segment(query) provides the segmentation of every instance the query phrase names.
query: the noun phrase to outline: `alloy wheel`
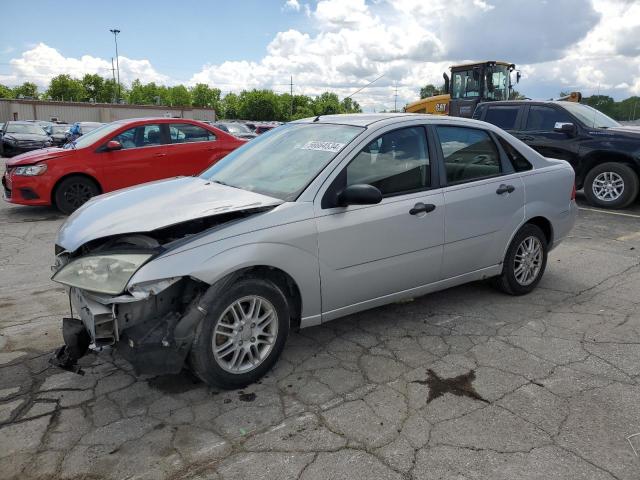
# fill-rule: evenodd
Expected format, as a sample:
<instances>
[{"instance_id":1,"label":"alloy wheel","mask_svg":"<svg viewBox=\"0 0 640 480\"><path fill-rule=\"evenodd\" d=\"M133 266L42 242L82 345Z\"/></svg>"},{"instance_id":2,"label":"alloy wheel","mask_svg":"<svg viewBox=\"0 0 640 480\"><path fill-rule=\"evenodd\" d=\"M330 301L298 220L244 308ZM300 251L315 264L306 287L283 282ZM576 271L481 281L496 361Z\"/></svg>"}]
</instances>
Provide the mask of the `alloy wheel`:
<instances>
[{"instance_id":1,"label":"alloy wheel","mask_svg":"<svg viewBox=\"0 0 640 480\"><path fill-rule=\"evenodd\" d=\"M67 189L64 193L64 197L68 204L74 208L74 209L79 207L88 201L92 196L92 192L90 186L84 183L72 183Z\"/></svg>"},{"instance_id":2,"label":"alloy wheel","mask_svg":"<svg viewBox=\"0 0 640 480\"><path fill-rule=\"evenodd\" d=\"M533 283L536 279L541 271L543 259L543 248L539 239L534 236L529 236L524 239L517 248L514 260L514 275L517 282L523 286L527 286Z\"/></svg>"},{"instance_id":3,"label":"alloy wheel","mask_svg":"<svg viewBox=\"0 0 640 480\"><path fill-rule=\"evenodd\" d=\"M276 340L278 328L278 316L274 307L268 300L260 296L253 295L240 298L227 307L215 324L212 341L212 348L216 362L225 371L236 374L249 372L259 366L268 356L272 350Z\"/></svg>"},{"instance_id":4,"label":"alloy wheel","mask_svg":"<svg viewBox=\"0 0 640 480\"><path fill-rule=\"evenodd\" d=\"M618 173L610 171L599 173L592 182L592 190L597 199L607 202L615 201L622 196L625 187L623 178Z\"/></svg>"}]
</instances>

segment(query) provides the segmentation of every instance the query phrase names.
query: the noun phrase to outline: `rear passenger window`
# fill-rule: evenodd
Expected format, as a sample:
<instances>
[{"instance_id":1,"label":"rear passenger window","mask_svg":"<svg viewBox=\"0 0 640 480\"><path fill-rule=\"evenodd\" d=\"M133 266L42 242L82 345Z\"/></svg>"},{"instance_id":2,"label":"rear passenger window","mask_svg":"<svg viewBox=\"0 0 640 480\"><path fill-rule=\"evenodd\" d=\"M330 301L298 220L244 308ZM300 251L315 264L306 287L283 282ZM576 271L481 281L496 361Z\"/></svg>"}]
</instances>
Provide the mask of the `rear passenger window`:
<instances>
[{"instance_id":1,"label":"rear passenger window","mask_svg":"<svg viewBox=\"0 0 640 480\"><path fill-rule=\"evenodd\" d=\"M517 116L519 108L518 106L489 106L484 120L505 130L511 130L515 129Z\"/></svg>"},{"instance_id":2,"label":"rear passenger window","mask_svg":"<svg viewBox=\"0 0 640 480\"><path fill-rule=\"evenodd\" d=\"M443 153L448 184L456 184L499 175L501 171L500 159L496 145L487 132L478 129L462 127L436 126L437 131Z\"/></svg>"},{"instance_id":3,"label":"rear passenger window","mask_svg":"<svg viewBox=\"0 0 640 480\"><path fill-rule=\"evenodd\" d=\"M170 137L171 143L185 143L217 140L215 134L204 128L190 124L170 124L169 131L170 129Z\"/></svg>"},{"instance_id":4,"label":"rear passenger window","mask_svg":"<svg viewBox=\"0 0 640 480\"><path fill-rule=\"evenodd\" d=\"M423 189L431 185L430 167L425 130L421 127L412 127L397 130L384 134L366 146L351 162L346 168L347 186L355 184L369 184L375 186L386 196Z\"/></svg>"},{"instance_id":5,"label":"rear passenger window","mask_svg":"<svg viewBox=\"0 0 640 480\"><path fill-rule=\"evenodd\" d=\"M535 105L530 107L528 115L525 129L528 130L553 131L556 122L560 122L573 123L572 119L565 113L548 106L537 106Z\"/></svg>"},{"instance_id":6,"label":"rear passenger window","mask_svg":"<svg viewBox=\"0 0 640 480\"><path fill-rule=\"evenodd\" d=\"M500 143L513 167L516 172L520 172L530 170L532 169L532 166L525 157L516 150L509 142L502 138L498 136Z\"/></svg>"}]
</instances>

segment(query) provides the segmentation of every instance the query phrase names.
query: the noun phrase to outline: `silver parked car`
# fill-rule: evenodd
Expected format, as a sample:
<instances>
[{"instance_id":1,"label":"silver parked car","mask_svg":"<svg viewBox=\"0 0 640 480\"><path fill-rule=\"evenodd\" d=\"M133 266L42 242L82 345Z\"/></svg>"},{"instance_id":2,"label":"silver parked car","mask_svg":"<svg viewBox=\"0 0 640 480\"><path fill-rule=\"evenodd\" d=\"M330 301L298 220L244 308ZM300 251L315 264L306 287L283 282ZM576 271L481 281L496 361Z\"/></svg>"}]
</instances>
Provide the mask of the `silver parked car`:
<instances>
[{"instance_id":1,"label":"silver parked car","mask_svg":"<svg viewBox=\"0 0 640 480\"><path fill-rule=\"evenodd\" d=\"M73 314L62 323L65 342L52 361L65 368L78 370L76 360L90 349L114 346L142 373L178 372L187 361L204 382L224 388L238 388L259 379L277 361L290 329L311 326L408 297L413 297L472 281L492 278L495 285L510 295L530 293L542 278L548 253L570 232L576 213L573 169L564 161L544 158L521 142L493 125L468 119L408 114L320 116L287 124L262 135L233 152L198 177L184 177L154 182L96 197L75 212L62 227L57 238L54 280L68 286Z\"/></svg>"}]
</instances>

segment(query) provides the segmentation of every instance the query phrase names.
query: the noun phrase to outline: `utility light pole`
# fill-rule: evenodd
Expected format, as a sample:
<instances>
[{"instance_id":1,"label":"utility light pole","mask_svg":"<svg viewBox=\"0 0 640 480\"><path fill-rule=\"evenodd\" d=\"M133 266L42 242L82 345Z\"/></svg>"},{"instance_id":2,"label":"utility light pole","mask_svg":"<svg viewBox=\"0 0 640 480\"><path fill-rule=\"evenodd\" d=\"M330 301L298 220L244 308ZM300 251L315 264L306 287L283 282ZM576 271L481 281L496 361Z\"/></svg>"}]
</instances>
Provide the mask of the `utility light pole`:
<instances>
[{"instance_id":1,"label":"utility light pole","mask_svg":"<svg viewBox=\"0 0 640 480\"><path fill-rule=\"evenodd\" d=\"M117 80L117 96L116 103L120 103L120 89L119 66L119 58L118 53L117 36L120 32L120 30L118 29L110 29L110 32L114 34L115 47L116 53L116 58Z\"/></svg>"},{"instance_id":2,"label":"utility light pole","mask_svg":"<svg viewBox=\"0 0 640 480\"><path fill-rule=\"evenodd\" d=\"M116 78L114 62L113 56L111 59L112 66L113 84L115 88L116 82ZM113 103L116 103L116 91L114 87L113 95L111 98Z\"/></svg>"},{"instance_id":3,"label":"utility light pole","mask_svg":"<svg viewBox=\"0 0 640 480\"><path fill-rule=\"evenodd\" d=\"M290 120L292 119L293 115L293 80L291 75L290 80L290 98L291 102L290 107Z\"/></svg>"}]
</instances>

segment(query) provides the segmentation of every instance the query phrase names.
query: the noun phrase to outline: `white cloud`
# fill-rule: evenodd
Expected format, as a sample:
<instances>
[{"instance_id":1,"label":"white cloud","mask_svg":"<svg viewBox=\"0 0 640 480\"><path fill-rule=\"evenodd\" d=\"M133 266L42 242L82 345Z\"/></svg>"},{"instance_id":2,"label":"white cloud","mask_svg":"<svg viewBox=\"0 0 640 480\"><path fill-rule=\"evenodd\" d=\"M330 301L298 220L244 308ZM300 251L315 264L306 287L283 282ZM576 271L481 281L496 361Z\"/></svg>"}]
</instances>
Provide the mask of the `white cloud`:
<instances>
[{"instance_id":1,"label":"white cloud","mask_svg":"<svg viewBox=\"0 0 640 480\"><path fill-rule=\"evenodd\" d=\"M292 10L297 12L300 11L301 7L300 3L296 0L287 0L284 5L283 8L285 10Z\"/></svg>"},{"instance_id":2,"label":"white cloud","mask_svg":"<svg viewBox=\"0 0 640 480\"><path fill-rule=\"evenodd\" d=\"M31 81L44 88L52 78L60 74L68 74L74 77L81 77L86 73L92 74L96 73L104 77L112 77L112 61L84 54L81 58L65 57L57 50L43 43L39 43L28 50L23 52L21 56L10 61L12 73L8 75L0 76L0 83L19 84L25 81ZM130 84L134 79L139 78L146 82L172 83L170 77L156 71L148 60L144 59L136 60L123 56L119 56L120 77L121 83Z\"/></svg>"},{"instance_id":3,"label":"white cloud","mask_svg":"<svg viewBox=\"0 0 640 480\"><path fill-rule=\"evenodd\" d=\"M511 0L414 0L321 0L311 7L309 2L290 0L283 7L295 11L304 11L309 18L309 28L278 32L268 45L264 56L256 61L228 61L218 64L207 64L191 76L189 83L203 82L219 88L224 92L255 88L271 88L279 92L288 91L289 77L293 75L294 93L315 95L329 89L344 97L384 73L383 78L354 97L367 111L393 108L395 88L397 83L399 106L416 99L420 88L427 83L442 84L442 74L451 64L471 60L507 60L516 63L523 73L523 80L517 89L533 98L547 98L558 95L561 90L582 90L587 96L596 92L611 94L619 98L640 93L640 3L621 0L547 0L515 2ZM68 58L44 44L38 44L11 62L15 80L34 79L43 86L55 74L68 73L78 76L89 71L110 76L111 61L90 56ZM120 57L121 78L127 83L137 77L146 82L173 83L172 79L159 72L146 60L132 60Z\"/></svg>"}]
</instances>

